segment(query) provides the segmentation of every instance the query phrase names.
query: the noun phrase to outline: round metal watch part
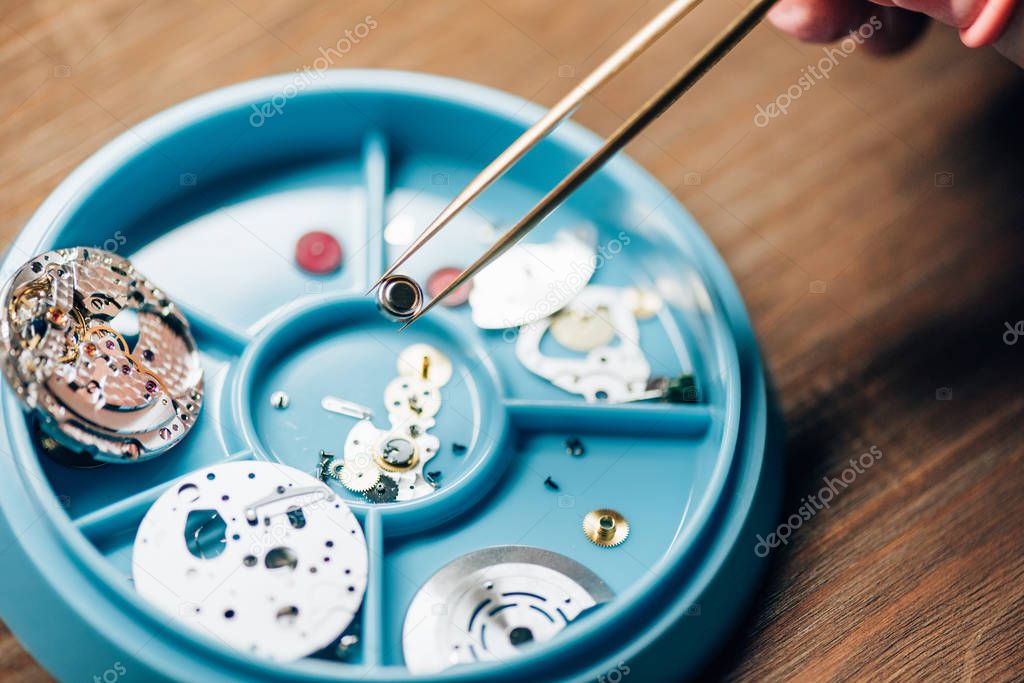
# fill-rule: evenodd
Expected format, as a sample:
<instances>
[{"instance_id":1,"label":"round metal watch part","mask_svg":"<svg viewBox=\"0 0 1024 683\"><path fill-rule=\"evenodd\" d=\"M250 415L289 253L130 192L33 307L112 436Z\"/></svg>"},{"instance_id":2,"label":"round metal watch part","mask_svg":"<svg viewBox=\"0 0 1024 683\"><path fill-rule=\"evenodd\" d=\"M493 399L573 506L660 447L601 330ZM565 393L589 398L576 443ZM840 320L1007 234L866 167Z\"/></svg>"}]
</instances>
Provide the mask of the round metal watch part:
<instances>
[{"instance_id":1,"label":"round metal watch part","mask_svg":"<svg viewBox=\"0 0 1024 683\"><path fill-rule=\"evenodd\" d=\"M474 286L469 296L472 321L482 329L505 329L537 322L562 309L580 293L593 275L596 266L595 249L596 232L590 224L571 230L560 230L550 242L515 245L474 277Z\"/></svg>"},{"instance_id":2,"label":"round metal watch part","mask_svg":"<svg viewBox=\"0 0 1024 683\"><path fill-rule=\"evenodd\" d=\"M583 530L586 537L594 544L603 547L614 547L622 544L628 538L630 531L630 526L627 520L617 511L610 509L597 509L589 512L583 517Z\"/></svg>"},{"instance_id":3,"label":"round metal watch part","mask_svg":"<svg viewBox=\"0 0 1024 683\"><path fill-rule=\"evenodd\" d=\"M40 430L64 447L103 462L128 462L149 459L173 447L191 430L203 403L203 373L197 348L185 317L163 293L137 271L127 259L107 251L91 248L68 248L47 252L32 259L19 268L0 294L4 309L0 322L0 350L4 375L25 407L40 416Z\"/></svg>"},{"instance_id":4,"label":"round metal watch part","mask_svg":"<svg viewBox=\"0 0 1024 683\"><path fill-rule=\"evenodd\" d=\"M410 277L398 274L388 277L377 289L377 304L379 309L385 316L394 321L401 322L407 321L420 311L423 305L423 293L419 284Z\"/></svg>"},{"instance_id":5,"label":"round metal watch part","mask_svg":"<svg viewBox=\"0 0 1024 683\"><path fill-rule=\"evenodd\" d=\"M251 655L282 661L298 659L330 645L349 625L362 602L367 580L368 554L363 532L349 508L323 483L301 471L275 462L241 461L200 469L175 482L150 508L139 527L132 553L132 575L137 592L176 621Z\"/></svg>"},{"instance_id":6,"label":"round metal watch part","mask_svg":"<svg viewBox=\"0 0 1024 683\"><path fill-rule=\"evenodd\" d=\"M377 464L386 471L397 472L405 472L415 467L418 463L418 450L415 443L409 437L389 435L380 444L377 455Z\"/></svg>"},{"instance_id":7,"label":"round metal watch part","mask_svg":"<svg viewBox=\"0 0 1024 683\"><path fill-rule=\"evenodd\" d=\"M443 567L424 584L413 598L404 621L402 640L405 664L414 675L436 673L457 665L480 661L505 661L516 656L524 646L550 640L583 613L613 598L612 590L591 570L568 557L543 549L524 546L500 546L471 552Z\"/></svg>"},{"instance_id":8,"label":"round metal watch part","mask_svg":"<svg viewBox=\"0 0 1024 683\"><path fill-rule=\"evenodd\" d=\"M563 309L551 317L551 321L549 329L553 337L563 346L571 350L585 352L608 345L616 338L617 332L611 321L611 314L607 306L599 306L593 311L568 308Z\"/></svg>"},{"instance_id":9,"label":"round metal watch part","mask_svg":"<svg viewBox=\"0 0 1024 683\"><path fill-rule=\"evenodd\" d=\"M399 491L398 483L388 475L382 474L377 482L363 493L364 496L369 502L378 504L393 502L397 500Z\"/></svg>"},{"instance_id":10,"label":"round metal watch part","mask_svg":"<svg viewBox=\"0 0 1024 683\"><path fill-rule=\"evenodd\" d=\"M452 377L453 371L451 360L443 353L431 345L421 343L411 345L402 350L398 357L397 368L399 375L416 377L429 382L439 387L448 383Z\"/></svg>"}]
</instances>

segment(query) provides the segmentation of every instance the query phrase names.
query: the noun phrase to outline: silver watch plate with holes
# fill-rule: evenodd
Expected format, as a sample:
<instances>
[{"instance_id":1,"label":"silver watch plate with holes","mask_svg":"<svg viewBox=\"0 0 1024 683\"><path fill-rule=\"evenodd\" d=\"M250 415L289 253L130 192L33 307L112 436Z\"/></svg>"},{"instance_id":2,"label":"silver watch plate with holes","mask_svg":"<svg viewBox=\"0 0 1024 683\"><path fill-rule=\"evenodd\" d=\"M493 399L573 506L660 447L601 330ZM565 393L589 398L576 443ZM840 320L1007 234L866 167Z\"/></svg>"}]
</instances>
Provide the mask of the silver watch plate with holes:
<instances>
[{"instance_id":1,"label":"silver watch plate with holes","mask_svg":"<svg viewBox=\"0 0 1024 683\"><path fill-rule=\"evenodd\" d=\"M437 423L434 419L442 405L442 386L452 378L453 368L449 358L433 346L421 343L404 348L397 358L398 377L389 382L383 395L391 428L379 429L368 419L361 420L350 430L345 443L341 481L350 491L361 492L368 501L378 503L412 500L432 493L436 487L424 477L424 467L438 452L441 440L427 432ZM369 481L377 482L374 487L362 488Z\"/></svg>"},{"instance_id":2,"label":"silver watch plate with holes","mask_svg":"<svg viewBox=\"0 0 1024 683\"><path fill-rule=\"evenodd\" d=\"M402 639L406 667L414 674L436 673L457 665L479 661L508 660L532 644L550 640L585 611L613 598L612 590L592 571L568 557L544 549L522 546L499 546L469 553L448 564L430 578L415 595L404 620Z\"/></svg>"},{"instance_id":3,"label":"silver watch plate with holes","mask_svg":"<svg viewBox=\"0 0 1024 683\"><path fill-rule=\"evenodd\" d=\"M270 462L248 461L227 463L199 470L175 482L149 509L138 530L133 549L132 574L136 591L174 620L240 650L264 658L286 661L301 658L328 646L351 623L362 602L366 587L368 559L363 531L348 506L322 482L294 468Z\"/></svg>"},{"instance_id":4,"label":"silver watch plate with holes","mask_svg":"<svg viewBox=\"0 0 1024 683\"><path fill-rule=\"evenodd\" d=\"M565 312L575 312L582 316L606 315L619 344L598 347L590 351L582 358L548 356L541 351L541 342L553 323L550 317L520 327L516 344L516 354L521 363L532 372L544 378L565 391L583 396L587 402L606 402L619 403L645 398L651 371L649 363L639 345L639 331L636 319L620 288L593 285L587 287L565 307Z\"/></svg>"},{"instance_id":5,"label":"silver watch plate with holes","mask_svg":"<svg viewBox=\"0 0 1024 683\"><path fill-rule=\"evenodd\" d=\"M539 244L518 244L481 271L473 278L473 289L469 297L473 322L483 329L501 329L520 326L548 317L562 308L585 287L593 275L596 264L596 231L589 225L572 230L559 231L552 242ZM513 288L508 283L517 283Z\"/></svg>"},{"instance_id":6,"label":"silver watch plate with holes","mask_svg":"<svg viewBox=\"0 0 1024 683\"><path fill-rule=\"evenodd\" d=\"M196 422L203 400L203 376L199 355L187 322L179 310L126 259L100 249L72 248L43 253L22 266L0 294L5 312L0 320L0 343L4 374L25 407L38 413L42 430L63 447L105 462L137 461L156 456L179 442Z\"/></svg>"}]
</instances>

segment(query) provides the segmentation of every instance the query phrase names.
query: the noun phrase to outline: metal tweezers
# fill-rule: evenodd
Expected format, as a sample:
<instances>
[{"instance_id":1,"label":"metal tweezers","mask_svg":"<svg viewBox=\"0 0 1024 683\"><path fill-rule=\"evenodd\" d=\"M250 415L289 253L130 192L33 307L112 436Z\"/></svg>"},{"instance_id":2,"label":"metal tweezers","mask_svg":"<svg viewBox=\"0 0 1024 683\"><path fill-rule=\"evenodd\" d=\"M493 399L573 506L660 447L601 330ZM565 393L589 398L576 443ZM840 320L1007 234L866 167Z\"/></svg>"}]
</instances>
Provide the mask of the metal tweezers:
<instances>
[{"instance_id":1,"label":"metal tweezers","mask_svg":"<svg viewBox=\"0 0 1024 683\"><path fill-rule=\"evenodd\" d=\"M661 89L605 140L599 149L583 161L476 260L406 322L407 327L483 268L502 255L549 215L613 156L670 107L755 27L777 0L754 0ZM573 113L587 96L611 79L700 4L703 0L674 0L601 64L496 158L458 194L392 264L370 291L384 282L470 203L558 125Z\"/></svg>"}]
</instances>

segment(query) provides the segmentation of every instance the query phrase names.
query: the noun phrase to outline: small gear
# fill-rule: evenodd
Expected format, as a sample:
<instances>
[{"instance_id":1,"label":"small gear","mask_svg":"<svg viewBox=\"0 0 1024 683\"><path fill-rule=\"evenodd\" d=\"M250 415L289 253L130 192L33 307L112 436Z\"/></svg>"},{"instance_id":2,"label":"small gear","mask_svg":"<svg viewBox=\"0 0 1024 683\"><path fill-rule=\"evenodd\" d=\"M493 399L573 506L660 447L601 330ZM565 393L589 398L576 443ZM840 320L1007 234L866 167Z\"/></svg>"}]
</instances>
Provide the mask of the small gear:
<instances>
[{"instance_id":1,"label":"small gear","mask_svg":"<svg viewBox=\"0 0 1024 683\"><path fill-rule=\"evenodd\" d=\"M333 478L340 481L344 470L344 464L342 460L333 458L331 458L321 463L321 467L328 477Z\"/></svg>"},{"instance_id":2,"label":"small gear","mask_svg":"<svg viewBox=\"0 0 1024 683\"><path fill-rule=\"evenodd\" d=\"M374 463L365 457L360 457L344 459L336 459L329 464L327 470L330 476L340 481L345 488L356 493L364 493L376 485L381 478L381 472Z\"/></svg>"},{"instance_id":3,"label":"small gear","mask_svg":"<svg viewBox=\"0 0 1024 683\"><path fill-rule=\"evenodd\" d=\"M363 492L364 497L371 503L389 503L395 501L398 495L398 485L396 481L388 476L384 475L379 477L379 480L367 490Z\"/></svg>"},{"instance_id":4,"label":"small gear","mask_svg":"<svg viewBox=\"0 0 1024 683\"><path fill-rule=\"evenodd\" d=\"M630 530L629 522L618 512L611 509L596 509L586 514L583 520L583 531L587 538L596 545L603 547L613 547L622 544L628 537Z\"/></svg>"}]
</instances>

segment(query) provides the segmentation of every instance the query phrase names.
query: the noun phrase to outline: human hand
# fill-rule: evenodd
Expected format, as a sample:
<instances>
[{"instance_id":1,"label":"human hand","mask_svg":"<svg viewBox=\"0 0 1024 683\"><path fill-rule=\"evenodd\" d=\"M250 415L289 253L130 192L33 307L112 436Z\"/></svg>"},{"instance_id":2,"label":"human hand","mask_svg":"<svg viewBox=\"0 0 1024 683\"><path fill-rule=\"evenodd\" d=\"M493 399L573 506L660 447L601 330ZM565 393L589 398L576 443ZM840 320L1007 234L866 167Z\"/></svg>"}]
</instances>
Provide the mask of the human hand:
<instances>
[{"instance_id":1,"label":"human hand","mask_svg":"<svg viewBox=\"0 0 1024 683\"><path fill-rule=\"evenodd\" d=\"M877 28L865 43L866 48L877 53L890 53L898 51L913 43L922 33L929 17L959 29L962 41L969 47L977 47L994 43L1001 52L1019 64L1024 66L1024 12L1015 12L1019 0L780 0L768 15L770 21L782 30L804 40L815 42L832 42L874 20L870 25Z\"/></svg>"}]
</instances>

